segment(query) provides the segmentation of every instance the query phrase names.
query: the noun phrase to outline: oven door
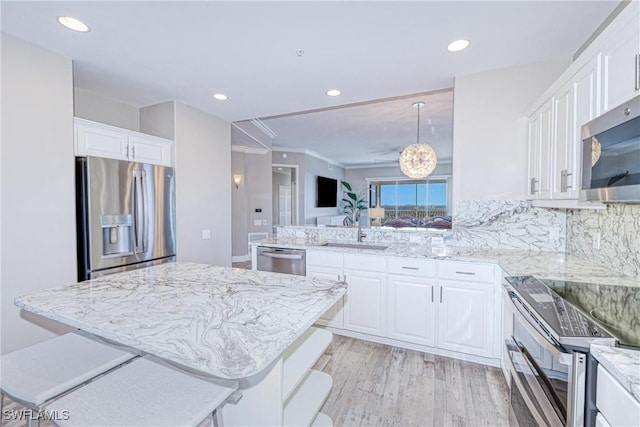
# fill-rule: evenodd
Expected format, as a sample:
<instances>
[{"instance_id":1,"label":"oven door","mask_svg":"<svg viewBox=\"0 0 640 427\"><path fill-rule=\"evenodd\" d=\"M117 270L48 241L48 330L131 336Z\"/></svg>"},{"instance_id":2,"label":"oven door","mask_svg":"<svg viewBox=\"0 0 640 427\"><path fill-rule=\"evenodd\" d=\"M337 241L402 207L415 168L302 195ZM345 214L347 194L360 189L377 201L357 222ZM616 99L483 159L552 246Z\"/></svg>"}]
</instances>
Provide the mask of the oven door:
<instances>
[{"instance_id":1,"label":"oven door","mask_svg":"<svg viewBox=\"0 0 640 427\"><path fill-rule=\"evenodd\" d=\"M524 427L528 425L581 427L584 421L586 354L570 351L557 344L552 343L532 322L528 321L529 316L518 309L518 302L512 300L516 309L512 311L513 319L513 331L511 339L506 342L509 363L507 364L512 380L512 410L517 421L511 425ZM525 405L530 415L522 411Z\"/></svg>"}]
</instances>

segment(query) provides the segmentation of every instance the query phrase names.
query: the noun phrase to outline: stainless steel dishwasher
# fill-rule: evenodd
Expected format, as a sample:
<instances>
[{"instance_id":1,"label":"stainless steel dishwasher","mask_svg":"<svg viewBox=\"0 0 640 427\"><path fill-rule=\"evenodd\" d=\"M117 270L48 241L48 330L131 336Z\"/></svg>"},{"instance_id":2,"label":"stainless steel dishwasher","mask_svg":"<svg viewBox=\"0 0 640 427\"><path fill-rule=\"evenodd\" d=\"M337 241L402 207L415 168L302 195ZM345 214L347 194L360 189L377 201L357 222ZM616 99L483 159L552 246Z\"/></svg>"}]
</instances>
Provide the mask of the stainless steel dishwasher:
<instances>
[{"instance_id":1,"label":"stainless steel dishwasher","mask_svg":"<svg viewBox=\"0 0 640 427\"><path fill-rule=\"evenodd\" d=\"M290 249L270 247L265 247L259 246L257 249L257 270L305 276L306 274L306 251L302 249Z\"/></svg>"}]
</instances>

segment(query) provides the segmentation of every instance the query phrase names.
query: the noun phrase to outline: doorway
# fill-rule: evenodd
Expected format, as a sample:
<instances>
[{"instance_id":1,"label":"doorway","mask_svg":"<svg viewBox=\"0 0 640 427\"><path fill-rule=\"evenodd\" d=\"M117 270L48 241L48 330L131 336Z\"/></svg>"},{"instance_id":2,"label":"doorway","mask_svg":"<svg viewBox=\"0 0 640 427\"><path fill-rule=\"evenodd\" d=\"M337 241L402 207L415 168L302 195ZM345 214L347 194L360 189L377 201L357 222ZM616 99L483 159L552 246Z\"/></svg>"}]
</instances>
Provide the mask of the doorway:
<instances>
[{"instance_id":1,"label":"doorway","mask_svg":"<svg viewBox=\"0 0 640 427\"><path fill-rule=\"evenodd\" d=\"M298 225L298 165L272 164L272 196L274 235L276 231L276 226L283 226Z\"/></svg>"}]
</instances>

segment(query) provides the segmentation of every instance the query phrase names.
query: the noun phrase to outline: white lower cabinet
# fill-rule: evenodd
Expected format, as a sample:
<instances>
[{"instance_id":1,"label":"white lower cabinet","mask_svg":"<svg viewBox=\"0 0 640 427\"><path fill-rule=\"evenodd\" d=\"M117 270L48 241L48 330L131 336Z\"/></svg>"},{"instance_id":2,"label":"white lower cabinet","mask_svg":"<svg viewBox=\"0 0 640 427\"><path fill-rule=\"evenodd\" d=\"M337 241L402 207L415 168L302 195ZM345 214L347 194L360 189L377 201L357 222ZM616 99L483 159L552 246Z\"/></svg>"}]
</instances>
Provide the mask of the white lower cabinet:
<instances>
[{"instance_id":1,"label":"white lower cabinet","mask_svg":"<svg viewBox=\"0 0 640 427\"><path fill-rule=\"evenodd\" d=\"M495 336L494 331L494 284L475 282L469 282L445 280L440 280L439 284L437 329L438 333L438 347L445 349L489 358L493 357L494 343Z\"/></svg>"},{"instance_id":2,"label":"white lower cabinet","mask_svg":"<svg viewBox=\"0 0 640 427\"><path fill-rule=\"evenodd\" d=\"M316 322L316 324L448 351L467 354L489 359L500 359L500 346L496 345L501 333L500 322L500 278L495 264L445 261L404 257L388 257L384 256L307 250L307 276L333 280L343 279L348 283L348 291L344 298Z\"/></svg>"},{"instance_id":3,"label":"white lower cabinet","mask_svg":"<svg viewBox=\"0 0 640 427\"><path fill-rule=\"evenodd\" d=\"M306 276L320 279L337 280L344 280L344 275L343 268L344 258L342 253L323 251L306 250ZM343 309L344 299L341 299L319 319L315 323L319 325L338 328L342 329L344 325L343 318Z\"/></svg>"},{"instance_id":4,"label":"white lower cabinet","mask_svg":"<svg viewBox=\"0 0 640 427\"><path fill-rule=\"evenodd\" d=\"M321 318L316 321L316 324L338 328L343 328L343 299L340 299L335 305L324 314ZM342 280L343 274L342 268L322 266L307 266L306 276L320 279L335 280Z\"/></svg>"},{"instance_id":5,"label":"white lower cabinet","mask_svg":"<svg viewBox=\"0 0 640 427\"><path fill-rule=\"evenodd\" d=\"M350 330L378 336L385 336L386 332L386 273L372 272L345 269L346 282L348 283L348 291L345 297L344 312L344 328Z\"/></svg>"},{"instance_id":6,"label":"white lower cabinet","mask_svg":"<svg viewBox=\"0 0 640 427\"><path fill-rule=\"evenodd\" d=\"M621 384L621 383L604 368L600 363L597 368L596 393L596 405L601 418L600 423L604 426L640 426L640 402L633 397Z\"/></svg>"},{"instance_id":7,"label":"white lower cabinet","mask_svg":"<svg viewBox=\"0 0 640 427\"><path fill-rule=\"evenodd\" d=\"M436 346L436 329L435 282L435 278L423 278L398 275L389 275L387 284L388 324L387 337L428 346Z\"/></svg>"}]
</instances>

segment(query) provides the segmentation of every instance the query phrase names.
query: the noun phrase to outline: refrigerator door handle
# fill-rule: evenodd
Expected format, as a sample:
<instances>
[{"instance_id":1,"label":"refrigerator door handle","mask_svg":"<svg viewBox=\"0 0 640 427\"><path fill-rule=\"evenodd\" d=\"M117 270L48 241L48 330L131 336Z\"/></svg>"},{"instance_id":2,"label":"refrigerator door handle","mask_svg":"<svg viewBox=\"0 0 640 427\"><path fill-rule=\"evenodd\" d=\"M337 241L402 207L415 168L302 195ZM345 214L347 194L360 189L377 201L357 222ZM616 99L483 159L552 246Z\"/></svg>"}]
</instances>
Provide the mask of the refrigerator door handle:
<instances>
[{"instance_id":1,"label":"refrigerator door handle","mask_svg":"<svg viewBox=\"0 0 640 427\"><path fill-rule=\"evenodd\" d=\"M141 181L142 183L141 171L133 171L133 206L134 228L134 253L143 253L143 229L144 225L143 212L142 188Z\"/></svg>"},{"instance_id":2,"label":"refrigerator door handle","mask_svg":"<svg viewBox=\"0 0 640 427\"><path fill-rule=\"evenodd\" d=\"M146 177L146 173L144 170L140 172L140 198L142 210L141 218L142 220L142 229L141 252L146 252L148 247L148 234L149 229L148 208L148 203L149 201L147 184Z\"/></svg>"}]
</instances>

